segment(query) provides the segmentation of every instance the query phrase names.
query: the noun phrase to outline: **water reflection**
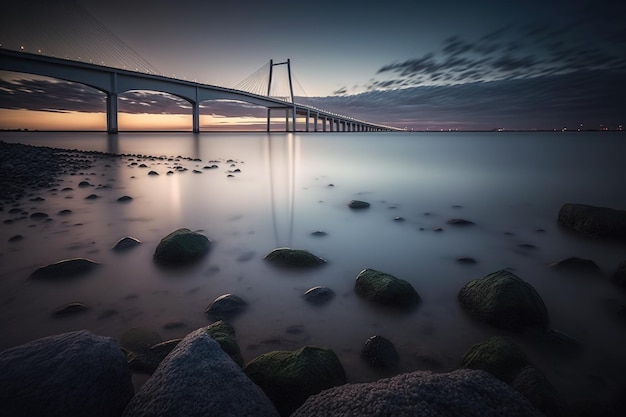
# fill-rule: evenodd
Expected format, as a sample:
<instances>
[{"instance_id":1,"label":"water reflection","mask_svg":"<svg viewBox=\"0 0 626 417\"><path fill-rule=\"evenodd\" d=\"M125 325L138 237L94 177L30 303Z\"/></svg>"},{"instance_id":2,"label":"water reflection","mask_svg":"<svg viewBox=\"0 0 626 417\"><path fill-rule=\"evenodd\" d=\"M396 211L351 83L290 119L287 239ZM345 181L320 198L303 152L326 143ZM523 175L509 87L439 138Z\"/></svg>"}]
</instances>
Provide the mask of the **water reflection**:
<instances>
[{"instance_id":1,"label":"water reflection","mask_svg":"<svg viewBox=\"0 0 626 417\"><path fill-rule=\"evenodd\" d=\"M293 241L295 193L296 171L296 152L297 140L292 133L285 135L277 135L267 134L265 138L265 152L264 159L267 163L268 173L268 185L269 189L272 221L275 245L278 247L291 246Z\"/></svg>"}]
</instances>

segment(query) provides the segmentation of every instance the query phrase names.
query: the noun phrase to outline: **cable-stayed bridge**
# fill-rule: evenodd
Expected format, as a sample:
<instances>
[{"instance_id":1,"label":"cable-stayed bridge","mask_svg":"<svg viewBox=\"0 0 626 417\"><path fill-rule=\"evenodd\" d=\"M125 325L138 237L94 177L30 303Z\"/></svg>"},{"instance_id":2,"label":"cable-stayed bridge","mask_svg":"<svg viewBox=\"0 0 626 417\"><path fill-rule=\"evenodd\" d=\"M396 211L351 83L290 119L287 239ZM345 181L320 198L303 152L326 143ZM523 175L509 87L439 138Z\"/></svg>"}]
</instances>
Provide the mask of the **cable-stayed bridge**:
<instances>
[{"instance_id":1,"label":"cable-stayed bridge","mask_svg":"<svg viewBox=\"0 0 626 417\"><path fill-rule=\"evenodd\" d=\"M118 133L118 96L130 90L146 90L171 94L190 103L192 110L192 132L200 132L200 104L206 100L228 100L248 103L268 109L266 131L270 131L273 117L285 117L285 131L296 132L300 115L300 130L308 132L335 132L392 131L400 129L351 117L297 102L294 96L294 87L290 60L283 62L270 62L233 88L223 87L162 75L148 62L78 4L72 1L59 3L66 5L61 9L56 2L40 2L37 9L41 19L29 15L28 22L39 24L38 31L31 30L5 16L0 23L0 70L39 75L83 84L94 88L106 94L107 132ZM287 66L288 89L280 92L275 88L279 83L274 73L277 66ZM74 22L60 25L58 18L44 15L52 13L64 14L65 22ZM10 4L5 15L11 16Z\"/></svg>"}]
</instances>

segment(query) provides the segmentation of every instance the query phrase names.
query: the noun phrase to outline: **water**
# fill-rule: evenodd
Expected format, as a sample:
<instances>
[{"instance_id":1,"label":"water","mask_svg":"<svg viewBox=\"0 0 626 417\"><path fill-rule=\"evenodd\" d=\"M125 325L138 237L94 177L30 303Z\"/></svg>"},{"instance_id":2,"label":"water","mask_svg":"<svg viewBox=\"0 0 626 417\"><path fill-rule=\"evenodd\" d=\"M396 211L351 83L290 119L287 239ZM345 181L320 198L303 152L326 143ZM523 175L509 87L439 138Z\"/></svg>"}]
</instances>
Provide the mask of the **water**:
<instances>
[{"instance_id":1,"label":"water","mask_svg":"<svg viewBox=\"0 0 626 417\"><path fill-rule=\"evenodd\" d=\"M245 361L270 350L293 350L307 344L330 347L338 354L351 381L370 381L384 376L368 368L358 356L366 338L379 333L394 342L402 358L398 372L426 369L440 371L455 368L464 352L473 344L495 334L507 334L517 342L567 399L596 398L607 402L626 382L625 331L605 310L604 301L609 298L626 299L607 279L584 279L559 275L546 266L569 255L592 259L609 275L626 256L626 244L581 238L562 229L555 223L559 207L568 201L626 209L623 181L626 175L624 134L599 133L450 133L250 134L130 133L113 136L96 133L2 133L4 141L131 154L167 155L200 158L202 162L180 161L191 170L166 177L166 161L142 160L161 176L147 176L148 170L129 166L128 157L63 180L57 188L74 187L71 200L63 192L40 191L43 202L23 201L21 208L52 213L53 222L40 222L27 219L0 225L0 350L43 336L85 328L116 339L131 326L156 329L164 339L183 337L188 331L211 323L202 311L222 293L235 293L250 302L247 311L232 320ZM475 322L460 309L455 296L467 281L507 267L536 288L548 306L552 327L580 340L585 348L575 357L565 356L527 336L512 335ZM364 268L379 269L411 282L424 300L416 312L406 314L378 308L358 299L353 290L355 276ZM198 266L178 272L164 271L152 264L152 254L161 237L180 227L203 231L214 243L211 253ZM28 280L29 274L39 266L71 257L88 257L104 265L85 278L55 284ZM330 261L324 267L308 272L283 271L266 264L261 257L280 245L306 249ZM338 294L327 306L309 306L300 296L316 284L329 286ZM76 300L92 307L86 313L60 319L50 315L57 307ZM143 245L122 255L109 250L119 238L129 235L141 239ZM110 184L99 200L87 201L82 198L95 191L75 187L84 178L94 184ZM475 221L472 227L456 228L445 223L452 216ZM369 201L371 209L352 212L346 204L353 199ZM475 257L478 264L465 266L455 261L460 256ZM191 173L216 159L220 169ZM114 202L122 194L135 198L129 205ZM68 218L53 214L66 207L74 211ZM184 327L163 328L170 321L183 321ZM26 238L9 244L8 238L19 233ZM310 235L317 229L329 233L324 238ZM11 217L6 210L0 213L3 220ZM242 170L229 179L228 171Z\"/></svg>"}]
</instances>

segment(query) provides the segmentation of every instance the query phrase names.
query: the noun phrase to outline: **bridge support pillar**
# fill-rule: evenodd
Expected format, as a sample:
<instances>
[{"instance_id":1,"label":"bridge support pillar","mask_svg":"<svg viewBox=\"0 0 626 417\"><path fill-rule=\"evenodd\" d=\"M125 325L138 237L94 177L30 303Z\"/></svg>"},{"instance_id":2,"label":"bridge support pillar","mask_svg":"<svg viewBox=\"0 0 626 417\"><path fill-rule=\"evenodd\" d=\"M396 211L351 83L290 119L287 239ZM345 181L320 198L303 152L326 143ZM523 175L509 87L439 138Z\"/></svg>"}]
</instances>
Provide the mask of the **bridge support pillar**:
<instances>
[{"instance_id":1,"label":"bridge support pillar","mask_svg":"<svg viewBox=\"0 0 626 417\"><path fill-rule=\"evenodd\" d=\"M292 132L296 133L296 121L297 117L296 110L296 106L294 105L292 109ZM293 98L293 94L292 92L292 96ZM308 125L308 120L307 123Z\"/></svg>"},{"instance_id":2,"label":"bridge support pillar","mask_svg":"<svg viewBox=\"0 0 626 417\"><path fill-rule=\"evenodd\" d=\"M194 102L193 104L192 102L192 110L193 128L193 133L199 133L200 131L200 123L199 110L200 106L198 102Z\"/></svg>"},{"instance_id":3,"label":"bridge support pillar","mask_svg":"<svg viewBox=\"0 0 626 417\"><path fill-rule=\"evenodd\" d=\"M309 132L309 127L310 115L310 111L311 110L307 109L306 116L306 129L305 127L306 132Z\"/></svg>"},{"instance_id":4,"label":"bridge support pillar","mask_svg":"<svg viewBox=\"0 0 626 417\"><path fill-rule=\"evenodd\" d=\"M107 107L107 132L114 134L118 133L118 97L117 93L107 93L106 101Z\"/></svg>"},{"instance_id":5,"label":"bridge support pillar","mask_svg":"<svg viewBox=\"0 0 626 417\"><path fill-rule=\"evenodd\" d=\"M313 116L314 118L314 132L318 132L318 121L319 113L315 112Z\"/></svg>"},{"instance_id":6,"label":"bridge support pillar","mask_svg":"<svg viewBox=\"0 0 626 417\"><path fill-rule=\"evenodd\" d=\"M267 123L266 132L270 132L271 114L271 110L268 106L267 113Z\"/></svg>"}]
</instances>

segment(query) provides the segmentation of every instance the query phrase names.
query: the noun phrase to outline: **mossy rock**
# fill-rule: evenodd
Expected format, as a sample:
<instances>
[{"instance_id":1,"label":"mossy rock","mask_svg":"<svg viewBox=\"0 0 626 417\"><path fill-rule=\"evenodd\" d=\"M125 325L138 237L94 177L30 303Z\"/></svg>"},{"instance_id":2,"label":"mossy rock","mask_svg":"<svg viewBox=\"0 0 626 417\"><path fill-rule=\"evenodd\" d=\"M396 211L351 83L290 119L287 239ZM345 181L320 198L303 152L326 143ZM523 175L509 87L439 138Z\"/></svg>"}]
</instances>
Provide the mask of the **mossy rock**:
<instances>
[{"instance_id":1,"label":"mossy rock","mask_svg":"<svg viewBox=\"0 0 626 417\"><path fill-rule=\"evenodd\" d=\"M541 297L532 286L511 272L501 269L482 278L470 281L459 292L458 299L465 310L477 319L497 327L515 330L519 330L530 327L547 328L549 322L548 311Z\"/></svg>"},{"instance_id":2,"label":"mossy rock","mask_svg":"<svg viewBox=\"0 0 626 417\"><path fill-rule=\"evenodd\" d=\"M235 331L232 325L224 321L220 320L208 326L206 330L209 335L218 342L220 346L231 358L231 359L241 367L243 367L243 359L240 348L235 339Z\"/></svg>"},{"instance_id":3,"label":"mossy rock","mask_svg":"<svg viewBox=\"0 0 626 417\"><path fill-rule=\"evenodd\" d=\"M264 259L273 264L282 266L300 268L308 268L320 266L326 263L326 260L319 257L306 250L287 248L278 248L273 250L264 257Z\"/></svg>"},{"instance_id":4,"label":"mossy rock","mask_svg":"<svg viewBox=\"0 0 626 417\"><path fill-rule=\"evenodd\" d=\"M87 273L97 268L101 264L85 258L74 258L59 261L39 268L30 275L31 278L40 279L54 279L73 278Z\"/></svg>"},{"instance_id":5,"label":"mossy rock","mask_svg":"<svg viewBox=\"0 0 626 417\"><path fill-rule=\"evenodd\" d=\"M473 346L466 352L461 360L460 368L485 370L505 382L511 384L520 371L525 367L531 364L530 360L518 346L508 338L497 336L488 339Z\"/></svg>"},{"instance_id":6,"label":"mossy rock","mask_svg":"<svg viewBox=\"0 0 626 417\"><path fill-rule=\"evenodd\" d=\"M162 239L155 250L153 258L156 263L165 266L181 266L196 262L209 252L211 246L211 242L207 237L202 234L190 231L189 229L181 228L171 233Z\"/></svg>"},{"instance_id":7,"label":"mossy rock","mask_svg":"<svg viewBox=\"0 0 626 417\"><path fill-rule=\"evenodd\" d=\"M306 346L296 351L273 351L259 356L248 363L244 369L246 373L265 393L274 404L282 416L288 416L306 401L308 397L335 386L346 384L345 370L333 350L316 347Z\"/></svg>"},{"instance_id":8,"label":"mossy rock","mask_svg":"<svg viewBox=\"0 0 626 417\"><path fill-rule=\"evenodd\" d=\"M563 205L560 209L558 215L558 223L584 235L596 237L609 237L621 239L626 239L626 211L604 207L600 207L583 204L568 203Z\"/></svg>"},{"instance_id":9,"label":"mossy rock","mask_svg":"<svg viewBox=\"0 0 626 417\"><path fill-rule=\"evenodd\" d=\"M372 302L388 306L394 306L403 309L409 309L419 304L421 298L412 285L408 282L386 273L371 269L365 269L358 274L355 284L355 290L357 294Z\"/></svg>"}]
</instances>

